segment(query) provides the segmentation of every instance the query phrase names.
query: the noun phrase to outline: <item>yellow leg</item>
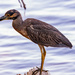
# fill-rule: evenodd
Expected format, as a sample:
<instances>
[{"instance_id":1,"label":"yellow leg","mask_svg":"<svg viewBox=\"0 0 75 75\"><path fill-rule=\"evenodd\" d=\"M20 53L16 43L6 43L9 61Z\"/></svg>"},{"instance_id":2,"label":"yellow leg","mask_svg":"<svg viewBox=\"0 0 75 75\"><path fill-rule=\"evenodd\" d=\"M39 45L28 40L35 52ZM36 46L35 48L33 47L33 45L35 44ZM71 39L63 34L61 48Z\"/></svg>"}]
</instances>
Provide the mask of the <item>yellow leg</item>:
<instances>
[{"instance_id":1,"label":"yellow leg","mask_svg":"<svg viewBox=\"0 0 75 75\"><path fill-rule=\"evenodd\" d=\"M44 55L44 59L46 55L46 51L43 45L43 49L44 53L43 51Z\"/></svg>"},{"instance_id":2,"label":"yellow leg","mask_svg":"<svg viewBox=\"0 0 75 75\"><path fill-rule=\"evenodd\" d=\"M46 54L46 52L44 46L39 45L41 52L41 68L40 75L42 74L43 67Z\"/></svg>"}]
</instances>

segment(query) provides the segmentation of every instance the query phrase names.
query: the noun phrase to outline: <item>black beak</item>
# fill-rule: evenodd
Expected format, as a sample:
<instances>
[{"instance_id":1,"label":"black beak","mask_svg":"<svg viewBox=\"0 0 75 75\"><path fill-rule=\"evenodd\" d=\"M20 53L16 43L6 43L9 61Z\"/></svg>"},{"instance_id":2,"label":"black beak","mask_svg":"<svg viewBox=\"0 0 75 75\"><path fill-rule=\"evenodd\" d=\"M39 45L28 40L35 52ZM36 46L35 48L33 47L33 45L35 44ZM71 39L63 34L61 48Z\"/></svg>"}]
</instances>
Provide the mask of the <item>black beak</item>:
<instances>
[{"instance_id":1,"label":"black beak","mask_svg":"<svg viewBox=\"0 0 75 75\"><path fill-rule=\"evenodd\" d=\"M1 18L0 16L0 21L7 19L7 17L6 16L2 16Z\"/></svg>"}]
</instances>

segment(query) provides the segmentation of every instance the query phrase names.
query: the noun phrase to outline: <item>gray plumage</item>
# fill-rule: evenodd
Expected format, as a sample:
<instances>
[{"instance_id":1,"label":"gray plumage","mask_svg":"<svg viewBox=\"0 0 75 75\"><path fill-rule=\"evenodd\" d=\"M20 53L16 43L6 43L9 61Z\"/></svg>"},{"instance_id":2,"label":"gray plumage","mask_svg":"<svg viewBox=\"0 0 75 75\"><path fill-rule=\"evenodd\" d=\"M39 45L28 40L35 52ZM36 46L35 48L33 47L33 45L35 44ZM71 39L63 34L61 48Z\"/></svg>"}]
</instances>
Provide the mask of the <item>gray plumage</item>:
<instances>
[{"instance_id":1,"label":"gray plumage","mask_svg":"<svg viewBox=\"0 0 75 75\"><path fill-rule=\"evenodd\" d=\"M23 24L28 23L30 24L27 24L26 30L29 37L32 41L38 44L45 46L59 47L70 47L71 49L72 46L68 39L60 32L54 27L44 22L40 21L36 19L34 19L30 18L32 19L27 19L23 22L25 23ZM31 23L29 23L29 22L30 22Z\"/></svg>"},{"instance_id":2,"label":"gray plumage","mask_svg":"<svg viewBox=\"0 0 75 75\"><path fill-rule=\"evenodd\" d=\"M18 11L13 9L14 10L10 10L5 13L6 14L11 14L9 15L13 17L8 17L9 19L13 19L13 21L12 25L16 31L17 31L27 38L34 42L34 43L45 46L58 47L70 47L71 49L72 45L70 42L61 32L51 25L36 19L30 18L27 19L23 21L21 15Z\"/></svg>"}]
</instances>

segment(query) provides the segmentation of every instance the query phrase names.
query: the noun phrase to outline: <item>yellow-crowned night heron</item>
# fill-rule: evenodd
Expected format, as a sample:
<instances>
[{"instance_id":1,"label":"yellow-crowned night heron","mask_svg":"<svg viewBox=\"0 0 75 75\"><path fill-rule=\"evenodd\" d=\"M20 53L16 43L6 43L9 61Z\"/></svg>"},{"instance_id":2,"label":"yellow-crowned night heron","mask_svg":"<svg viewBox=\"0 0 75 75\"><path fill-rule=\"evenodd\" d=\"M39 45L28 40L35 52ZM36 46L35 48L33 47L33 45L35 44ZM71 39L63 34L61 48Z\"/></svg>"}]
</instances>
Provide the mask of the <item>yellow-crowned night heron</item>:
<instances>
[{"instance_id":1,"label":"yellow-crowned night heron","mask_svg":"<svg viewBox=\"0 0 75 75\"><path fill-rule=\"evenodd\" d=\"M41 21L33 18L29 18L23 21L21 16L20 12L16 11L18 10L13 9L8 11L7 11L4 16L0 17L0 21L5 20L13 20L12 25L15 30L25 37L37 44L38 44L39 47L41 51L41 64L40 75L42 74L43 66L46 54L46 52L44 46L49 47L47 46L56 47L67 47L72 48L72 44L70 42L61 32L51 25ZM33 75L35 74L34 72ZM39 71L38 69L37 71Z\"/></svg>"}]
</instances>

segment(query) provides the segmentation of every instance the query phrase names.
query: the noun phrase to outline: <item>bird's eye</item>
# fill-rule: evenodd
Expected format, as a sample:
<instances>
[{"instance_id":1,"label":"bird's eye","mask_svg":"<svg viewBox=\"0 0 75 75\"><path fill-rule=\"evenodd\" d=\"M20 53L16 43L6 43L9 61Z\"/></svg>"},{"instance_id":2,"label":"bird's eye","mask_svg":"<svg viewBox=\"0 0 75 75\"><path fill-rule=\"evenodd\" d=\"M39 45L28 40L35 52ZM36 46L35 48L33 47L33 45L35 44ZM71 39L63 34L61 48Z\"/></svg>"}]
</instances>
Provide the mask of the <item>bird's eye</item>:
<instances>
[{"instance_id":1,"label":"bird's eye","mask_svg":"<svg viewBox=\"0 0 75 75\"><path fill-rule=\"evenodd\" d=\"M5 15L9 17L11 15L9 14Z\"/></svg>"}]
</instances>

